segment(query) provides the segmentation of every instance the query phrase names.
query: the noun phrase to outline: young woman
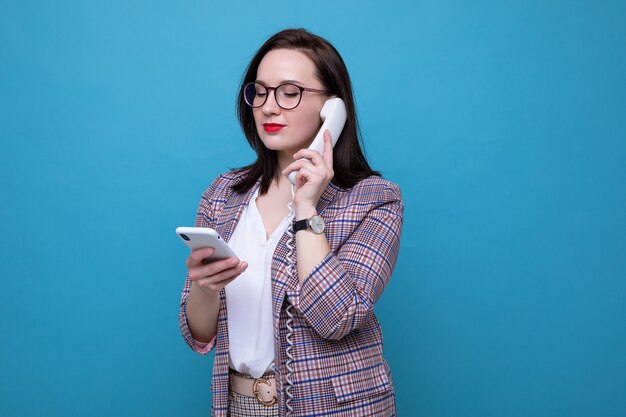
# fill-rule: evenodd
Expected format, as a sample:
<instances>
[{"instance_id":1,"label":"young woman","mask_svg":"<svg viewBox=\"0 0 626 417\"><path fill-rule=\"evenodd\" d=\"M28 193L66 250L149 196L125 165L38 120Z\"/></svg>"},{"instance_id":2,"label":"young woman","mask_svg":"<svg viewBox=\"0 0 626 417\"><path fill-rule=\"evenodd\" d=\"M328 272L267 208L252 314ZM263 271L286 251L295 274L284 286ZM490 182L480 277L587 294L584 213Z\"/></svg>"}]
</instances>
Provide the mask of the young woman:
<instances>
[{"instance_id":1,"label":"young woman","mask_svg":"<svg viewBox=\"0 0 626 417\"><path fill-rule=\"evenodd\" d=\"M187 259L188 275L181 298L180 325L184 338L191 348L203 355L216 348L211 388L213 416L305 416L322 415L345 416L396 416L394 391L389 367L383 356L381 330L373 308L393 272L398 254L404 207L398 186L381 178L368 164L360 146L359 132L349 75L341 56L329 42L302 29L290 29L275 34L260 47L247 68L238 97L238 115L245 136L258 157L253 164L217 177L201 198L195 226L215 228L239 257L205 263L213 248L195 249ZM329 131L325 132L324 154L307 149L322 124L320 113L326 99L341 97L347 106L347 122L333 150ZM287 176L296 170L297 187L292 186Z\"/></svg>"}]
</instances>

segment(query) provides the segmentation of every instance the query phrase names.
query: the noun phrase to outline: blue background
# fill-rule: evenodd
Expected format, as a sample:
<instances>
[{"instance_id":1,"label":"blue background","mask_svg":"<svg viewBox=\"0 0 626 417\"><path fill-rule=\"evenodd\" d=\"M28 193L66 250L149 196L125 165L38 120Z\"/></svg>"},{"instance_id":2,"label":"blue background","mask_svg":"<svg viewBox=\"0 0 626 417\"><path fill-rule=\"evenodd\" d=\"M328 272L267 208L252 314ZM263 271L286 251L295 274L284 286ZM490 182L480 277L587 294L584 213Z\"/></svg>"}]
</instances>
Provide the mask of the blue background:
<instances>
[{"instance_id":1,"label":"blue background","mask_svg":"<svg viewBox=\"0 0 626 417\"><path fill-rule=\"evenodd\" d=\"M206 415L210 409L209 383L212 357L200 357L189 350L178 333L177 313L187 251L174 235L175 226L192 224L200 195L216 174L253 160L235 119L235 96L244 68L256 49L271 34L286 27L305 27L331 40L344 57L353 79L366 148L371 164L402 187L406 208L401 254L394 277L376 308L384 329L386 355L393 369L400 415L437 417L536 416L623 416L626 412L626 31L623 1L495 1L317 2L101 1L1 1L0 12L0 280L0 416L140 416Z\"/></svg>"}]
</instances>

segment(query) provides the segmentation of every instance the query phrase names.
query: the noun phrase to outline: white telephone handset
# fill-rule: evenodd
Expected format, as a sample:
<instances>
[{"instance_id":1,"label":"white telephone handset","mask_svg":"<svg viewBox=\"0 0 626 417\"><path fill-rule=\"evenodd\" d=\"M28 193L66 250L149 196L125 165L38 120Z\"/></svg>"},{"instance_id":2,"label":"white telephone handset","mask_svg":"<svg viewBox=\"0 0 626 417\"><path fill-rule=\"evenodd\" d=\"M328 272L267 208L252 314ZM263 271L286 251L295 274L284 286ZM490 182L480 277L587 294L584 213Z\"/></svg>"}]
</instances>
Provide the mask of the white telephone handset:
<instances>
[{"instance_id":1,"label":"white telephone handset","mask_svg":"<svg viewBox=\"0 0 626 417\"><path fill-rule=\"evenodd\" d=\"M333 98L326 101L320 113L320 117L324 121L318 133L309 147L309 149L316 150L323 156L324 150L324 139L323 137L325 130L329 130L332 140L332 146L335 146L345 124L347 119L347 113L344 101L339 98ZM288 177L292 184L297 185L296 179L297 171L293 171Z\"/></svg>"}]
</instances>

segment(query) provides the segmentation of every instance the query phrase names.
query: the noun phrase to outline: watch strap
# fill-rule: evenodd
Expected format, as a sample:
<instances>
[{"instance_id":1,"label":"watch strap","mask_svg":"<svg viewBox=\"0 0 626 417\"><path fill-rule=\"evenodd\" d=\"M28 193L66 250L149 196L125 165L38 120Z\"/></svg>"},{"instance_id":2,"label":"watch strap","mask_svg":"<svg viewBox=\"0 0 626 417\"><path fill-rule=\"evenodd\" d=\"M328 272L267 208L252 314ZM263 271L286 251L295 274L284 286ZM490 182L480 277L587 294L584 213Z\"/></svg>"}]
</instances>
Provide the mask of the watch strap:
<instances>
[{"instance_id":1,"label":"watch strap","mask_svg":"<svg viewBox=\"0 0 626 417\"><path fill-rule=\"evenodd\" d=\"M293 227L294 233L296 233L299 231L308 229L308 219L301 219L303 220L295 221Z\"/></svg>"}]
</instances>

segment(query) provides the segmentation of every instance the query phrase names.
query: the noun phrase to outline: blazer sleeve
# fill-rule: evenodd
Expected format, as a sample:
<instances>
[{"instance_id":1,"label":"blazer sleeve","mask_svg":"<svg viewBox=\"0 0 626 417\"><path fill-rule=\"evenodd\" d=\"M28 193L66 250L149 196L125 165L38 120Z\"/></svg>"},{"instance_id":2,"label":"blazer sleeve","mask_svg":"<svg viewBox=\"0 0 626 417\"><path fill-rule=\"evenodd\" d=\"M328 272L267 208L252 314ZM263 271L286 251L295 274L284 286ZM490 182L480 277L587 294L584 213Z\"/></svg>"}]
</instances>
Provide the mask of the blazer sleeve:
<instances>
[{"instance_id":1,"label":"blazer sleeve","mask_svg":"<svg viewBox=\"0 0 626 417\"><path fill-rule=\"evenodd\" d=\"M387 284L395 266L399 251L404 206L398 185L390 183L380 193L376 203L363 215L356 204L353 210L348 209L341 217L340 221L349 222L358 222L358 225L338 250L329 252L306 278L301 286L297 308L321 337L328 339L341 339L353 330L359 328L368 321L373 311L374 303L378 300Z\"/></svg>"},{"instance_id":2,"label":"blazer sleeve","mask_svg":"<svg viewBox=\"0 0 626 417\"><path fill-rule=\"evenodd\" d=\"M191 288L191 282L187 275L181 297L179 316L179 323L182 335L185 341L191 349L201 354L208 354L215 346L216 336L210 342L206 343L198 341L192 335L188 325L186 308L187 302ZM203 194L200 201L196 216L195 227L208 227L215 228L215 223L213 203L221 176L219 176Z\"/></svg>"}]
</instances>

